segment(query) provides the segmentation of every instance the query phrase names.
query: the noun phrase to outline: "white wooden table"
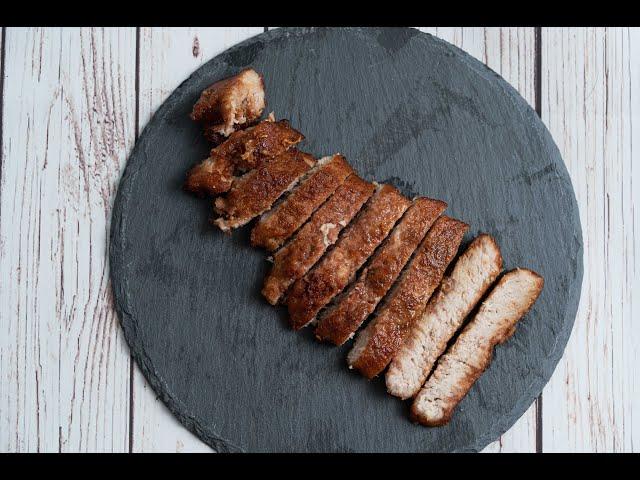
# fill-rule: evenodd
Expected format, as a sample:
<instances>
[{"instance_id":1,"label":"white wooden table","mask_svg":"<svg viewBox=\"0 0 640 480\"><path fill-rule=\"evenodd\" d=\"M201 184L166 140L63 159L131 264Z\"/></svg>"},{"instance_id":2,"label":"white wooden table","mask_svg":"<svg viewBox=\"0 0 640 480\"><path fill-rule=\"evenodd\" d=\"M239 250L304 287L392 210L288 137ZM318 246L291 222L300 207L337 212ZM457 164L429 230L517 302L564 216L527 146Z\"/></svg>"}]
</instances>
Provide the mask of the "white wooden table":
<instances>
[{"instance_id":1,"label":"white wooden table","mask_svg":"<svg viewBox=\"0 0 640 480\"><path fill-rule=\"evenodd\" d=\"M47 29L3 28L2 33L0 224L0 451L209 451L208 447L183 428L157 399L131 359L113 305L107 258L111 209L120 175L136 138L156 108L190 72L226 48L265 29L253 28L125 28ZM537 109L558 145L573 180L583 227L585 272L580 306L568 348L542 395L509 432L485 450L490 451L640 451L640 263L640 235L635 237L636 222L640 226L640 29L423 28L469 52L501 74Z\"/></svg>"}]
</instances>

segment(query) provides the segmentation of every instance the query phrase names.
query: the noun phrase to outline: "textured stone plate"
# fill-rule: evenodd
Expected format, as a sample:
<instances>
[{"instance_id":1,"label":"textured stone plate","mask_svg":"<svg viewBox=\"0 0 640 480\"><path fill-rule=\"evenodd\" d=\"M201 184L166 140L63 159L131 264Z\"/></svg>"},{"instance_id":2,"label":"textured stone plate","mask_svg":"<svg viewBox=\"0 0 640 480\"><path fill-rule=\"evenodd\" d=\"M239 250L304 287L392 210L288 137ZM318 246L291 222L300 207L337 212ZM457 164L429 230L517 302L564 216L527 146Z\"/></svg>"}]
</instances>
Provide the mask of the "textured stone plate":
<instances>
[{"instance_id":1,"label":"textured stone plate","mask_svg":"<svg viewBox=\"0 0 640 480\"><path fill-rule=\"evenodd\" d=\"M527 409L548 380L562 354L575 317L582 279L582 239L577 207L570 179L552 138L529 105L500 76L452 45L412 29L277 29L245 41L208 62L176 89L147 125L129 159L114 207L110 256L114 293L125 334L134 356L155 391L187 428L218 450L269 451L478 451L507 430ZM448 213L472 225L466 241L481 231L493 234L502 248L506 268L529 267L544 275L546 283L542 295L510 341L497 348L493 363L458 408L449 426L428 429L408 421L408 404L386 395L382 378L369 382L345 367L346 349L317 344L309 331L295 334L286 327L285 310L269 306L259 293L268 265L263 252L249 248L247 229L226 237L209 225L210 203L185 194L180 188L187 169L209 151L199 129L187 116L203 88L249 65L264 74L269 108L279 118L287 118L308 137L302 148L318 156L341 151L365 178L393 182L409 195L421 194L448 201Z\"/></svg>"}]
</instances>

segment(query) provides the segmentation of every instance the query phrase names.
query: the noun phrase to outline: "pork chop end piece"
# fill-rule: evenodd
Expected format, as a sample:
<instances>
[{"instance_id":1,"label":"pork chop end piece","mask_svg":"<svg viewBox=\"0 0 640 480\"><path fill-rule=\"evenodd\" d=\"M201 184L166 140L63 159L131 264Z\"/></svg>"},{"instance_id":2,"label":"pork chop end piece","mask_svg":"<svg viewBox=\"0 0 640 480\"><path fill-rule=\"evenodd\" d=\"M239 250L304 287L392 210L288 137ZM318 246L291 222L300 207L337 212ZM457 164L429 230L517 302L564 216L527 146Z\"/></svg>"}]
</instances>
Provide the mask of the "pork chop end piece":
<instances>
[{"instance_id":1,"label":"pork chop end piece","mask_svg":"<svg viewBox=\"0 0 640 480\"><path fill-rule=\"evenodd\" d=\"M252 69L245 69L236 75L216 82L203 91L199 99L194 106L190 117L195 121L206 123L211 134L219 134L225 137L229 136L237 127L254 122L259 118L265 107L265 99L264 84L262 76Z\"/></svg>"}]
</instances>

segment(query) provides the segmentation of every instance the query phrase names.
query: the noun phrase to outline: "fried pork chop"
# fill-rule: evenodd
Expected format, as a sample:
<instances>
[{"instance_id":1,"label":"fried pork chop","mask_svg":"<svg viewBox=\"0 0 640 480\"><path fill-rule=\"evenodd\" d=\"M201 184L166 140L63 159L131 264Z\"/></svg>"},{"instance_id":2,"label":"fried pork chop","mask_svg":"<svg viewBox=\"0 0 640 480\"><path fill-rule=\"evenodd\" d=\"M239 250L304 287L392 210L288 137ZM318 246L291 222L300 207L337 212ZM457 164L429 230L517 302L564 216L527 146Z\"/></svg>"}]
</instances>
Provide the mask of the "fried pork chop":
<instances>
[{"instance_id":1,"label":"fried pork chop","mask_svg":"<svg viewBox=\"0 0 640 480\"><path fill-rule=\"evenodd\" d=\"M300 179L315 163L311 155L294 149L283 153L237 179L226 196L217 198L214 203L215 211L223 216L213 221L221 230L226 231L245 225L254 218L270 209L274 202L282 195L293 188Z\"/></svg>"},{"instance_id":2,"label":"fried pork chop","mask_svg":"<svg viewBox=\"0 0 640 480\"><path fill-rule=\"evenodd\" d=\"M402 347L392 361L386 374L386 383L388 392L395 396L405 399L415 396L431 371L437 359L445 350L449 341L500 273L502 268L502 258L498 245L491 236L484 234L477 237L457 260L451 274L443 280L440 286L428 304L423 316L416 322Z\"/></svg>"},{"instance_id":3,"label":"fried pork chop","mask_svg":"<svg viewBox=\"0 0 640 480\"><path fill-rule=\"evenodd\" d=\"M287 120L274 121L268 118L252 127L232 133L228 139L211 150L209 157L194 167L188 172L184 187L188 191L200 195L209 195L214 196L226 192L231 188L236 174L248 171L260 166L266 161L279 155L296 145L305 138L301 133L292 128Z\"/></svg>"},{"instance_id":4,"label":"fried pork chop","mask_svg":"<svg viewBox=\"0 0 640 480\"><path fill-rule=\"evenodd\" d=\"M205 124L205 133L208 138L215 141L228 136L238 128L244 126L249 125L257 121L265 108L265 95L263 78L254 69L245 69L236 75L216 82L204 90L192 110L191 119Z\"/></svg>"},{"instance_id":5,"label":"fried pork chop","mask_svg":"<svg viewBox=\"0 0 640 480\"><path fill-rule=\"evenodd\" d=\"M411 409L412 418L422 424L428 426L439 426L448 423L456 406L468 392L479 377L490 364L495 346L507 340L514 332L518 321L527 313L542 291L544 280L536 273L527 269L516 269L504 275L492 290L473 319L463 330L453 345L439 360L433 373L416 397Z\"/></svg>"},{"instance_id":6,"label":"fried pork chop","mask_svg":"<svg viewBox=\"0 0 640 480\"><path fill-rule=\"evenodd\" d=\"M338 154L320 159L312 170L296 189L280 204L264 215L251 231L251 244L255 247L263 247L270 251L276 250L296 231L304 224L318 207L323 204L353 171L351 167L342 155Z\"/></svg>"},{"instance_id":7,"label":"fried pork chop","mask_svg":"<svg viewBox=\"0 0 640 480\"><path fill-rule=\"evenodd\" d=\"M274 306L279 301L291 285L305 274L321 257L329 247L335 243L340 233L352 220L371 196L374 190L374 185L365 181L353 173L346 180L325 203L314 213L309 221L298 232L291 241L273 255L273 266L264 283L262 291L263 296Z\"/></svg>"},{"instance_id":8,"label":"fried pork chop","mask_svg":"<svg viewBox=\"0 0 640 480\"><path fill-rule=\"evenodd\" d=\"M423 197L415 200L383 245L375 254L370 263L347 293L321 315L315 333L318 340L327 340L339 346L349 339L371 313L382 298L393 284L403 268L435 220L447 208L444 202Z\"/></svg>"},{"instance_id":9,"label":"fried pork chop","mask_svg":"<svg viewBox=\"0 0 640 480\"><path fill-rule=\"evenodd\" d=\"M446 216L441 216L434 223L411 261L378 313L358 335L352 349L347 356L349 366L358 370L369 379L379 374L387 365L401 346L412 326L423 312L429 299L441 280L447 267L456 254L461 241L468 228L467 224Z\"/></svg>"},{"instance_id":10,"label":"fried pork chop","mask_svg":"<svg viewBox=\"0 0 640 480\"><path fill-rule=\"evenodd\" d=\"M348 285L358 270L390 232L396 222L410 205L410 201L391 185L382 185L376 192L355 221L347 228L334 248L310 271L302 278L295 282L287 298L287 302L291 325L296 331L314 320L317 313Z\"/></svg>"}]
</instances>

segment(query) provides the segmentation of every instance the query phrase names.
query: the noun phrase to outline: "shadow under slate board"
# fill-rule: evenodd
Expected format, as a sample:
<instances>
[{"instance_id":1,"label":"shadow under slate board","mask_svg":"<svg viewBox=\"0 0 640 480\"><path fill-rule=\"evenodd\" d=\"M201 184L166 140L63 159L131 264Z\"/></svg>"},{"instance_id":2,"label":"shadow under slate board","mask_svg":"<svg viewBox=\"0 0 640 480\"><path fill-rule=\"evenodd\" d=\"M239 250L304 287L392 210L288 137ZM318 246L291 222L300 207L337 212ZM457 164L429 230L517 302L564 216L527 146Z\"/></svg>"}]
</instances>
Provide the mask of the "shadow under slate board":
<instances>
[{"instance_id":1,"label":"shadow under slate board","mask_svg":"<svg viewBox=\"0 0 640 480\"><path fill-rule=\"evenodd\" d=\"M551 136L529 105L500 76L453 45L412 29L295 29L273 30L247 40L209 61L178 87L150 120L130 157L118 191L112 222L110 261L116 304L132 353L152 387L182 423L218 451L407 451L478 451L499 437L524 413L547 382L563 352L575 318L582 279L582 238L576 201L568 173ZM447 201L447 213L472 225L465 242L481 232L493 234L502 249L506 270L518 266L532 268L546 278L543 293L510 340L497 348L493 363L464 399L447 426L429 429L409 422L409 404L386 394L383 377L370 382L346 368L347 345L337 349L314 341L311 330L293 333L286 324L286 309L270 307L259 293L268 265L265 252L249 247L247 227L227 237L209 224L211 203L188 195L180 188L189 167L207 156L208 146L188 114L200 93L207 85L251 66L264 75L268 104L266 112L274 110L277 118L288 118L307 138L301 148L319 157L341 151L365 179L392 182L408 195L420 194Z\"/></svg>"}]
</instances>

